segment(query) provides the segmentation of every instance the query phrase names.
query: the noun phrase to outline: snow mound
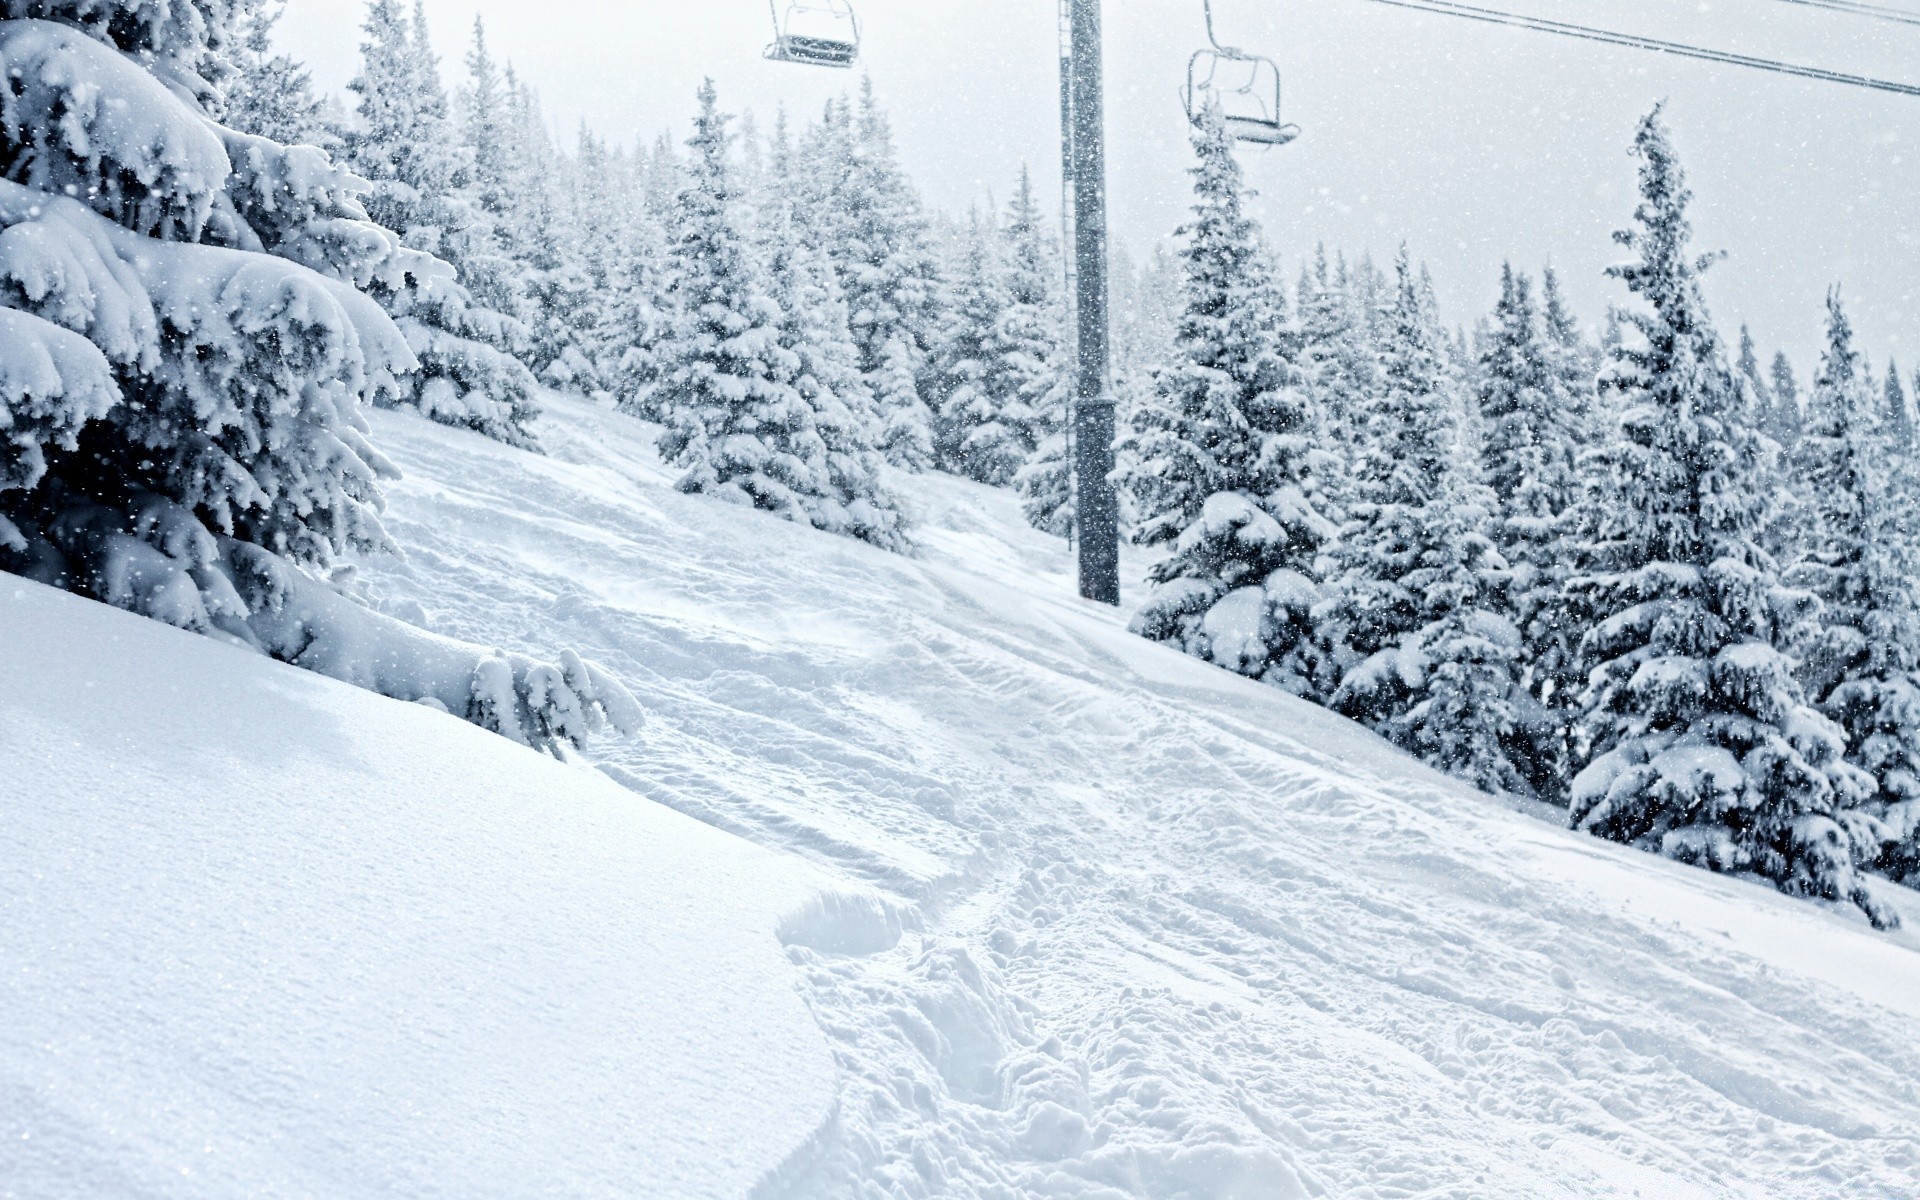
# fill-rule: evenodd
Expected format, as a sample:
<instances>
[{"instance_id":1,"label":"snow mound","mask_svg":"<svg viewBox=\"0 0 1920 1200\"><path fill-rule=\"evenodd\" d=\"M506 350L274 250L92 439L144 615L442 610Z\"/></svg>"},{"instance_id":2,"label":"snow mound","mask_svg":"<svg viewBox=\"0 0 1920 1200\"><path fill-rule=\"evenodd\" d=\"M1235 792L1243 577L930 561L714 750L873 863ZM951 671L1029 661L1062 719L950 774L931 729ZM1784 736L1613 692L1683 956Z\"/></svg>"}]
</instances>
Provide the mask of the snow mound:
<instances>
[{"instance_id":1,"label":"snow mound","mask_svg":"<svg viewBox=\"0 0 1920 1200\"><path fill-rule=\"evenodd\" d=\"M810 923L819 944L879 947L873 899L829 887L811 869L638 799L593 771L562 764L422 705L392 701L28 582L0 580L0 1093L0 1195L26 1197L741 1197L822 1125L836 1098L827 1043L803 1004L777 935Z\"/></svg>"}]
</instances>

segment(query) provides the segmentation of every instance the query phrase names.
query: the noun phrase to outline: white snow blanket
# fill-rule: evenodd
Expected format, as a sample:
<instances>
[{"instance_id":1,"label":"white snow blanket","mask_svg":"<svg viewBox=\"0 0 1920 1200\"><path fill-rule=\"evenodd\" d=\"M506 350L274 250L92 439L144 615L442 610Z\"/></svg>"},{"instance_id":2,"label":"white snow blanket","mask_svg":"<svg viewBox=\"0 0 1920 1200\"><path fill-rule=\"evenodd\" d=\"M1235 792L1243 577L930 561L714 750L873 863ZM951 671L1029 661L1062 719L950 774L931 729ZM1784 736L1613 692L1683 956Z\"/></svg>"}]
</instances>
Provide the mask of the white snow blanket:
<instances>
[{"instance_id":1,"label":"white snow blanket","mask_svg":"<svg viewBox=\"0 0 1920 1200\"><path fill-rule=\"evenodd\" d=\"M782 926L786 963L768 961L774 919L806 891L788 869L670 822L574 773L459 725L114 615L87 626L180 649L139 688L94 637L84 656L12 636L15 608L0 610L0 656L34 665L0 678L0 710L27 684L84 714L92 682L136 694L83 719L59 710L31 718L56 813L27 827L52 848L22 861L19 783L1 774L0 1178L31 1166L26 1194L1075 1198L1075 1200L1906 1200L1920 1194L1920 898L1897 890L1909 932L1880 935L1856 915L1557 829L1438 777L1352 725L1235 675L1126 634L1124 613L1075 599L1063 542L1027 531L1014 496L940 477L893 480L914 500L924 549L916 560L675 491L650 447L654 429L586 404L551 398L537 457L398 413L374 413L374 440L404 468L386 518L409 560L370 563L364 577L390 614L511 652L574 645L612 671L641 699L650 724L640 739L595 747L602 769L639 795L803 859L842 887ZM340 772L341 791L299 798L301 772ZM22 1159L16 1113L28 1112L50 1145ZM629 961L617 951L646 936L665 942Z\"/></svg>"},{"instance_id":2,"label":"white snow blanket","mask_svg":"<svg viewBox=\"0 0 1920 1200\"><path fill-rule=\"evenodd\" d=\"M639 799L586 768L565 765L422 705L399 703L32 583L0 575L0 1197L279 1197L739 1197L824 1121L835 1098L828 1044L806 1010L776 932L805 940L861 913L858 905L828 904L812 870Z\"/></svg>"}]
</instances>

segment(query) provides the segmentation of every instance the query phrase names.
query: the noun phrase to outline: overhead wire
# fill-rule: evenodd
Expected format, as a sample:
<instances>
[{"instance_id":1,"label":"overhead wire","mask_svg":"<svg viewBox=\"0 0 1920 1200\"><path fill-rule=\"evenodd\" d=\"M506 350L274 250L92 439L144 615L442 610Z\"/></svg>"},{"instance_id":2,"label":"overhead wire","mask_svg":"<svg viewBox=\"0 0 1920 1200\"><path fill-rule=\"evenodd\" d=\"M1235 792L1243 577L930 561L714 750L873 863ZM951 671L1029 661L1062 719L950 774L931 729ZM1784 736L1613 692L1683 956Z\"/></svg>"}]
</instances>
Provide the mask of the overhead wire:
<instances>
[{"instance_id":1,"label":"overhead wire","mask_svg":"<svg viewBox=\"0 0 1920 1200\"><path fill-rule=\"evenodd\" d=\"M1783 2L1800 6L1822 9L1846 15L1852 15L1920 27L1920 12L1851 0L1783 0Z\"/></svg>"},{"instance_id":2,"label":"overhead wire","mask_svg":"<svg viewBox=\"0 0 1920 1200\"><path fill-rule=\"evenodd\" d=\"M1369 0L1373 3L1449 16L1721 64L1773 72L1796 77L1911 96L1920 97L1920 85L1906 83L1663 40L1541 18L1447 0Z\"/></svg>"}]
</instances>

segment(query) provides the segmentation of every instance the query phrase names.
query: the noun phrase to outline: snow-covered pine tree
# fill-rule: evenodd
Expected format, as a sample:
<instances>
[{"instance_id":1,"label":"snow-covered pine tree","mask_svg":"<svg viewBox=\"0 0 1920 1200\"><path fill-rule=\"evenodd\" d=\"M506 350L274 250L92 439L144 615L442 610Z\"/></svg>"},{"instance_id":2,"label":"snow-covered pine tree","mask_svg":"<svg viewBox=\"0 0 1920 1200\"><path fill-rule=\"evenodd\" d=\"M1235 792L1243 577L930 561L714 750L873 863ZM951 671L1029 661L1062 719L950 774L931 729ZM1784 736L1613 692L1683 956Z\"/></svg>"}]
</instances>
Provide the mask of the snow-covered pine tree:
<instances>
[{"instance_id":1,"label":"snow-covered pine tree","mask_svg":"<svg viewBox=\"0 0 1920 1200\"><path fill-rule=\"evenodd\" d=\"M656 352L659 373L651 404L667 427L659 443L667 462L685 469L678 488L753 506L803 524L854 534L887 546L903 545L897 511L881 486L858 422L861 398L845 376L840 345L833 341L831 297L820 292L791 228L775 231L783 249L793 247L785 285L793 302L814 301L815 311L786 314L770 293L767 271L751 245L729 155L732 141L711 80L700 88L691 152L671 231L671 314ZM818 415L828 416L825 435Z\"/></svg>"},{"instance_id":2,"label":"snow-covered pine tree","mask_svg":"<svg viewBox=\"0 0 1920 1200\"><path fill-rule=\"evenodd\" d=\"M649 256L661 248L641 201L639 181L628 153L605 142L583 123L578 134L577 149L565 173L566 224L577 236L576 254L588 282L587 295L576 316L596 393L611 399L629 354L650 340L648 309L656 298L651 278L657 263Z\"/></svg>"},{"instance_id":3,"label":"snow-covered pine tree","mask_svg":"<svg viewBox=\"0 0 1920 1200\"><path fill-rule=\"evenodd\" d=\"M529 361L536 375L551 388L574 395L592 395L606 391L594 353L595 277L587 262L588 244L561 192L570 168L554 145L537 91L518 78L510 63L502 71L512 168L508 179L513 233L511 240L526 281L531 309L527 322L533 334Z\"/></svg>"},{"instance_id":4,"label":"snow-covered pine tree","mask_svg":"<svg viewBox=\"0 0 1920 1200\"><path fill-rule=\"evenodd\" d=\"M1775 563L1760 544L1769 499L1756 480L1767 445L1752 427L1701 293L1700 276L1709 261L1692 255L1688 189L1659 107L1641 122L1635 139L1640 195L1633 228L1615 236L1634 258L1610 270L1641 303L1627 317L1632 333L1615 352L1606 384L1621 400L1621 434L1600 462L1610 484L1587 523L1593 540L1582 553L1589 570L1568 584L1597 619L1584 638L1592 669L1584 716L1593 759L1572 783L1570 813L1574 827L1716 870L1752 872L1788 892L1853 902L1880 925L1898 918L1873 898L1858 872L1878 851L1842 816L1868 798L1873 782L1845 759L1845 733L1808 703L1784 648L1814 601L1782 584Z\"/></svg>"},{"instance_id":5,"label":"snow-covered pine tree","mask_svg":"<svg viewBox=\"0 0 1920 1200\"><path fill-rule=\"evenodd\" d=\"M1577 711L1585 683L1580 649L1581 623L1566 607L1565 582L1572 572L1581 501L1591 486L1584 473L1585 463L1601 440L1604 425L1599 413L1598 377L1603 356L1601 349L1587 338L1567 303L1556 270L1550 264L1543 269L1541 314L1556 385L1555 405L1568 446L1571 484L1555 524L1557 556L1549 572L1535 577L1531 596L1518 584L1514 593L1515 611L1521 618L1524 675L1528 692L1545 711L1544 735L1551 741L1527 768L1543 796L1563 800L1568 771L1575 758Z\"/></svg>"},{"instance_id":6,"label":"snow-covered pine tree","mask_svg":"<svg viewBox=\"0 0 1920 1200\"><path fill-rule=\"evenodd\" d=\"M1124 244L1114 247L1110 303L1113 316L1110 337L1111 374L1117 429L1115 478L1123 480L1135 474L1137 454L1131 434L1137 415L1155 395L1155 378L1160 367L1171 359L1178 328L1184 267L1168 243L1157 243L1146 262L1136 267ZM1063 394L1058 415L1059 429L1044 440L1025 473L1037 473L1058 455L1062 478L1052 489L1035 487L1032 481L1022 483L1025 508L1032 524L1036 513L1069 508L1073 502L1070 481L1064 477L1064 452L1069 442L1073 408L1072 397L1078 367L1072 322L1078 318L1066 307L1064 294L1062 307L1069 315L1062 329ZM1130 489L1116 488L1121 533L1130 538L1138 523L1138 512Z\"/></svg>"},{"instance_id":7,"label":"snow-covered pine tree","mask_svg":"<svg viewBox=\"0 0 1920 1200\"><path fill-rule=\"evenodd\" d=\"M1148 258L1130 278L1127 288L1127 299L1113 337L1116 375L1133 375L1145 383L1147 392L1152 390L1152 373L1172 357L1182 312L1181 295L1185 264L1167 243L1157 243ZM1124 247L1115 247L1116 261L1125 261Z\"/></svg>"},{"instance_id":8,"label":"snow-covered pine tree","mask_svg":"<svg viewBox=\"0 0 1920 1200\"><path fill-rule=\"evenodd\" d=\"M1740 337L1736 371L1739 382L1743 388L1752 414L1751 420L1756 428L1770 435L1778 420L1774 410L1772 390L1763 375L1755 344L1748 326L1743 324L1740 329Z\"/></svg>"},{"instance_id":9,"label":"snow-covered pine tree","mask_svg":"<svg viewBox=\"0 0 1920 1200\"><path fill-rule=\"evenodd\" d=\"M1185 266L1166 244L1157 244L1148 260L1136 268L1123 245L1113 250L1111 357L1117 428L1115 479L1125 481L1139 477L1137 446L1133 431L1139 413L1154 400L1157 372L1173 357L1179 323ZM1068 311L1068 325L1062 329L1063 393L1057 415L1058 427L1045 437L1016 478L1024 515L1034 528L1060 537L1072 537L1076 503L1071 467L1074 361L1072 317L1063 294L1062 311ZM1131 537L1140 520L1132 488L1124 485L1116 490L1122 534ZM1064 269L1058 282L1064 288Z\"/></svg>"},{"instance_id":10,"label":"snow-covered pine tree","mask_svg":"<svg viewBox=\"0 0 1920 1200\"><path fill-rule=\"evenodd\" d=\"M348 87L359 96L358 120L345 139L347 163L373 186L365 201L372 219L401 235L404 244L440 260L418 259L419 269L375 278L367 289L397 321L421 365L394 400L444 424L467 428L512 445L535 448L530 423L538 416L537 383L516 354L527 351L528 331L515 317L477 304L469 285L498 294L500 273L509 271L488 217L462 195L469 167L451 126L449 107L418 2L411 22L396 0L372 0L363 28L362 67Z\"/></svg>"},{"instance_id":11,"label":"snow-covered pine tree","mask_svg":"<svg viewBox=\"0 0 1920 1200\"><path fill-rule=\"evenodd\" d=\"M335 151L340 140L326 100L315 92L310 71L289 56L275 52L272 32L284 14L286 0L236 0L236 35L226 50L231 72L223 86L224 99L223 122L231 127L285 145L308 144Z\"/></svg>"},{"instance_id":12,"label":"snow-covered pine tree","mask_svg":"<svg viewBox=\"0 0 1920 1200\"><path fill-rule=\"evenodd\" d=\"M1336 573L1314 617L1344 670L1330 704L1442 769L1488 789L1525 793L1531 784L1512 760L1523 740L1518 631L1502 611L1508 566L1487 534L1492 497L1477 483L1456 442L1459 408L1443 336L1403 249L1397 265L1394 298L1386 313L1381 349L1384 390L1368 412L1370 429L1353 475L1349 518L1331 555Z\"/></svg>"},{"instance_id":13,"label":"snow-covered pine tree","mask_svg":"<svg viewBox=\"0 0 1920 1200\"><path fill-rule=\"evenodd\" d=\"M975 207L958 238L944 284L949 309L928 368L936 405L934 432L935 463L942 469L980 482L1005 483L1022 463L1006 453L1007 438L999 420L1005 394L1005 364L996 357L998 332L1010 302L995 229Z\"/></svg>"},{"instance_id":14,"label":"snow-covered pine tree","mask_svg":"<svg viewBox=\"0 0 1920 1200\"><path fill-rule=\"evenodd\" d=\"M1866 809L1834 814L1855 842L1886 844L1889 871L1898 879L1920 872L1920 685L1913 674L1920 665L1920 564L1912 529L1914 497L1894 485L1897 467L1888 460L1891 440L1901 435L1885 417L1875 420L1875 395L1837 292L1828 297L1828 343L1810 401L1806 431L1795 453L1807 494L1811 528L1806 551L1791 578L1822 600L1820 618L1806 627L1796 644L1807 692L1847 734L1850 760L1874 777L1877 792Z\"/></svg>"},{"instance_id":15,"label":"snow-covered pine tree","mask_svg":"<svg viewBox=\"0 0 1920 1200\"><path fill-rule=\"evenodd\" d=\"M801 500L814 527L858 538L885 549L905 553L912 545L901 501L885 482L886 459L875 447L879 425L872 397L858 369L858 353L852 341L846 302L831 262L818 240L803 232L804 197L782 114L763 165L764 246L772 297L781 310L780 343L792 353L797 368L792 384L811 411L823 458L825 485L819 496Z\"/></svg>"},{"instance_id":16,"label":"snow-covered pine tree","mask_svg":"<svg viewBox=\"0 0 1920 1200\"><path fill-rule=\"evenodd\" d=\"M636 155L632 170L634 193L628 200L626 230L614 249L613 296L607 310L607 323L597 339L602 357L602 375L619 409L645 419L658 419L651 406L651 396L658 379L658 363L654 348L672 310L669 287L673 262L667 248L667 229L682 180L679 160L672 142L662 135L647 152Z\"/></svg>"},{"instance_id":17,"label":"snow-covered pine tree","mask_svg":"<svg viewBox=\"0 0 1920 1200\"><path fill-rule=\"evenodd\" d=\"M846 296L861 369L883 418L881 448L896 466L923 471L934 463L931 408L920 393L920 378L933 337L937 269L921 204L900 166L887 119L869 80L863 80L858 112L845 100L829 104L822 122L808 138L809 178L820 201L812 210L821 215L829 249Z\"/></svg>"},{"instance_id":18,"label":"snow-covered pine tree","mask_svg":"<svg viewBox=\"0 0 1920 1200\"><path fill-rule=\"evenodd\" d=\"M538 363L531 346L539 315L534 297L532 221L528 213L526 178L539 165L523 163L522 128L518 121L516 89L492 54L482 20L476 16L471 44L465 59L466 79L459 91L456 123L469 168L463 196L487 219L498 254L487 277L470 283L478 302L485 308L516 318L527 331L528 345L524 361Z\"/></svg>"},{"instance_id":19,"label":"snow-covered pine tree","mask_svg":"<svg viewBox=\"0 0 1920 1200\"><path fill-rule=\"evenodd\" d=\"M1567 393L1566 427L1577 432L1577 443L1584 448L1596 437L1594 405L1601 358L1597 348L1587 339L1567 302L1556 269L1549 264L1542 272L1542 316L1556 354L1558 372Z\"/></svg>"},{"instance_id":20,"label":"snow-covered pine tree","mask_svg":"<svg viewBox=\"0 0 1920 1200\"><path fill-rule=\"evenodd\" d=\"M1014 485L1020 496L1023 515L1033 528L1053 536L1072 539L1075 530L1076 504L1071 460L1072 438L1069 426L1072 410L1070 401L1058 429L1045 437L1014 478ZM1131 442L1124 440L1116 447L1118 471L1124 476L1135 469L1130 453ZM1122 532L1131 528L1131 495L1123 491L1119 496Z\"/></svg>"},{"instance_id":21,"label":"snow-covered pine tree","mask_svg":"<svg viewBox=\"0 0 1920 1200\"><path fill-rule=\"evenodd\" d=\"M619 240L612 246L608 277L611 292L604 304L602 322L596 337L603 378L616 403L626 411L643 414L649 411L649 398L658 377L654 346L669 309L666 293L668 264L665 227L649 205L642 202L632 206Z\"/></svg>"},{"instance_id":22,"label":"snow-covered pine tree","mask_svg":"<svg viewBox=\"0 0 1920 1200\"><path fill-rule=\"evenodd\" d=\"M1526 691L1535 703L1521 707L1521 732L1529 739L1529 753L1516 755L1536 794L1560 795L1566 782L1572 704L1576 697L1577 647L1560 602L1567 574L1564 519L1578 493L1577 458L1584 448L1587 411L1571 381L1566 361L1572 354L1553 324L1562 315L1543 312L1534 300L1531 281L1508 266L1503 269L1501 297L1483 335L1475 380L1482 433L1480 461L1483 481L1491 488L1495 512L1489 530L1510 570L1507 595L1511 616L1520 632Z\"/></svg>"},{"instance_id":23,"label":"snow-covered pine tree","mask_svg":"<svg viewBox=\"0 0 1920 1200\"><path fill-rule=\"evenodd\" d=\"M1185 301L1173 358L1158 375L1155 395L1136 416L1134 491L1142 520L1135 540L1173 550L1151 573L1153 592L1131 621L1134 632L1301 695L1316 696L1323 683L1312 666L1309 615L1319 596L1313 561L1334 530L1315 505L1315 472L1320 463L1318 420L1295 365L1279 354L1285 307L1257 226L1245 210L1248 191L1222 118L1214 111L1195 128L1194 215L1182 229Z\"/></svg>"},{"instance_id":24,"label":"snow-covered pine tree","mask_svg":"<svg viewBox=\"0 0 1920 1200\"><path fill-rule=\"evenodd\" d=\"M1883 423L1886 442L1893 453L1903 459L1910 457L1915 447L1915 426L1913 416L1896 362L1890 362L1882 392L1880 418Z\"/></svg>"},{"instance_id":25,"label":"snow-covered pine tree","mask_svg":"<svg viewBox=\"0 0 1920 1200\"><path fill-rule=\"evenodd\" d=\"M1063 307L1054 278L1060 273L1055 248L1047 237L1029 173L1024 167L1003 228L986 227L977 220L969 228L967 252L947 294L948 323L957 339L938 357L953 361L937 424L942 463L955 472L994 486L1011 484L1048 436L1062 429L1066 397Z\"/></svg>"},{"instance_id":26,"label":"snow-covered pine tree","mask_svg":"<svg viewBox=\"0 0 1920 1200\"><path fill-rule=\"evenodd\" d=\"M994 341L995 354L1005 366L1007 389L998 419L1005 435L998 457L1019 459L1006 481L1037 454L1041 444L1064 428L1069 401L1070 373L1060 254L1037 200L1030 171L1023 165L1002 233L1006 249L1003 261L1009 304L1001 317Z\"/></svg>"},{"instance_id":27,"label":"snow-covered pine tree","mask_svg":"<svg viewBox=\"0 0 1920 1200\"><path fill-rule=\"evenodd\" d=\"M1769 436L1784 450L1791 450L1798 440L1802 429L1803 413L1798 382L1793 366L1784 351L1776 353L1769 370L1772 399L1772 425L1762 431Z\"/></svg>"},{"instance_id":28,"label":"snow-covered pine tree","mask_svg":"<svg viewBox=\"0 0 1920 1200\"><path fill-rule=\"evenodd\" d=\"M1322 244L1311 265L1303 269L1298 300L1302 368L1310 395L1326 429L1326 444L1344 457L1355 456L1366 435L1368 405L1381 390L1379 357L1373 343L1371 320L1344 260L1332 267ZM1349 472L1342 470L1329 483L1330 502L1337 508L1345 495Z\"/></svg>"},{"instance_id":29,"label":"snow-covered pine tree","mask_svg":"<svg viewBox=\"0 0 1920 1200\"><path fill-rule=\"evenodd\" d=\"M1501 498L1501 545L1513 548L1549 539L1552 524L1571 502L1575 484L1573 458L1578 446L1579 430L1571 421L1577 417L1556 373L1555 348L1533 295L1532 280L1507 266L1503 270L1501 295L1478 359L1476 402L1484 432L1480 455L1485 481Z\"/></svg>"},{"instance_id":30,"label":"snow-covered pine tree","mask_svg":"<svg viewBox=\"0 0 1920 1200\"><path fill-rule=\"evenodd\" d=\"M366 610L350 598L348 555L391 546L379 518L379 481L392 470L368 442L360 405L396 389L417 364L392 320L347 281L408 269L412 255L369 219L355 197L363 184L313 146L288 147L215 124L206 110L235 32L228 3L62 0L34 5L38 18L0 18L0 67L13 83L0 133L0 322L10 349L0 360L0 565L26 576L399 698L428 702L533 746L580 740L607 723L637 729L640 711L620 685L570 654L556 667L439 638Z\"/></svg>"}]
</instances>

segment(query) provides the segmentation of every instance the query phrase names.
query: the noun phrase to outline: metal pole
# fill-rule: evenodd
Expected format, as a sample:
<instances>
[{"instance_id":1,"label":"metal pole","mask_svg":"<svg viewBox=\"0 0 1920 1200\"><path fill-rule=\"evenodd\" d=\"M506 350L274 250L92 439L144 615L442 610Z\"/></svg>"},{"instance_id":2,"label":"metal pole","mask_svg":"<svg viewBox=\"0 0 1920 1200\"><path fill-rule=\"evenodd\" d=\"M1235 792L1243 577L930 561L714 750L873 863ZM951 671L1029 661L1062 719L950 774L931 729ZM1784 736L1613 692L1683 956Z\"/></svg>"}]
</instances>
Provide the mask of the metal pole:
<instances>
[{"instance_id":1,"label":"metal pole","mask_svg":"<svg viewBox=\"0 0 1920 1200\"><path fill-rule=\"evenodd\" d=\"M1072 0L1058 0L1058 31L1061 108L1062 188L1061 215L1064 313L1063 317L1065 362L1074 364L1070 369L1077 379L1078 347L1077 271L1074 250L1074 195L1072 65ZM1064 399L1062 414L1065 448L1063 467L1067 474L1071 516L1068 533L1070 548L1079 545L1078 504L1073 483L1075 456L1074 414L1076 407L1071 390Z\"/></svg>"},{"instance_id":2,"label":"metal pole","mask_svg":"<svg viewBox=\"0 0 1920 1200\"><path fill-rule=\"evenodd\" d=\"M1078 358L1073 421L1073 449L1081 596L1106 604L1119 604L1118 509L1111 478L1114 466L1115 405L1109 384L1109 305L1103 81L1100 0L1071 0L1071 121L1067 131L1073 184L1076 335Z\"/></svg>"}]
</instances>

